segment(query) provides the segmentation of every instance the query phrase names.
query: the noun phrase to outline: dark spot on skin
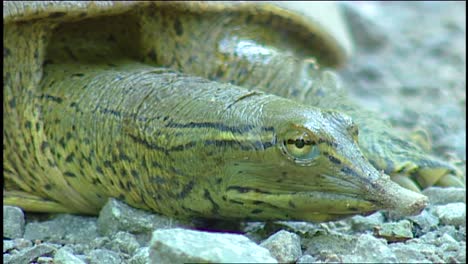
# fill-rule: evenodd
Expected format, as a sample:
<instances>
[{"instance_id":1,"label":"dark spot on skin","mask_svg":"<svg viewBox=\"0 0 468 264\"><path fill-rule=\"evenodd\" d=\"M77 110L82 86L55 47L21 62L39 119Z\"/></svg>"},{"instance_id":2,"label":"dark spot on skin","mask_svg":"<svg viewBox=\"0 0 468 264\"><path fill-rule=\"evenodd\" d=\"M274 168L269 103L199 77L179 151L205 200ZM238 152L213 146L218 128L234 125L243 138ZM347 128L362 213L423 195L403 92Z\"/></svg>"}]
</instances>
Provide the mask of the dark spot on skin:
<instances>
[{"instance_id":1,"label":"dark spot on skin","mask_svg":"<svg viewBox=\"0 0 468 264\"><path fill-rule=\"evenodd\" d=\"M11 52L9 48L5 47L4 48L4 58L5 58L11 55Z\"/></svg>"},{"instance_id":2,"label":"dark spot on skin","mask_svg":"<svg viewBox=\"0 0 468 264\"><path fill-rule=\"evenodd\" d=\"M193 188L195 184L195 183L193 180L191 181L186 185L184 187L181 192L177 195L177 198L182 199L186 197L190 192Z\"/></svg>"},{"instance_id":3,"label":"dark spot on skin","mask_svg":"<svg viewBox=\"0 0 468 264\"><path fill-rule=\"evenodd\" d=\"M177 35L180 36L183 34L183 27L179 19L177 18L175 18L174 21L174 29Z\"/></svg>"},{"instance_id":4,"label":"dark spot on skin","mask_svg":"<svg viewBox=\"0 0 468 264\"><path fill-rule=\"evenodd\" d=\"M105 160L107 161L103 161L105 162L103 163L105 167L110 168L112 168L112 162L108 160Z\"/></svg>"},{"instance_id":5,"label":"dark spot on skin","mask_svg":"<svg viewBox=\"0 0 468 264\"><path fill-rule=\"evenodd\" d=\"M139 173L135 170L132 169L131 172L131 174L133 178L137 178L138 180L139 176Z\"/></svg>"},{"instance_id":6,"label":"dark spot on skin","mask_svg":"<svg viewBox=\"0 0 468 264\"><path fill-rule=\"evenodd\" d=\"M288 205L292 208L296 208L295 204L290 200L288 203Z\"/></svg>"},{"instance_id":7,"label":"dark spot on skin","mask_svg":"<svg viewBox=\"0 0 468 264\"><path fill-rule=\"evenodd\" d=\"M119 185L121 189L125 189L125 186L121 180L119 180Z\"/></svg>"},{"instance_id":8,"label":"dark spot on skin","mask_svg":"<svg viewBox=\"0 0 468 264\"><path fill-rule=\"evenodd\" d=\"M65 160L67 163L73 162L74 158L74 153L72 153L68 155Z\"/></svg>"},{"instance_id":9,"label":"dark spot on skin","mask_svg":"<svg viewBox=\"0 0 468 264\"><path fill-rule=\"evenodd\" d=\"M267 194L271 194L272 193L264 190L261 190L256 188L252 188L237 186L229 186L225 191L234 190L240 193L254 192Z\"/></svg>"},{"instance_id":10,"label":"dark spot on skin","mask_svg":"<svg viewBox=\"0 0 468 264\"><path fill-rule=\"evenodd\" d=\"M255 209L250 212L253 214L258 214L264 211L260 209Z\"/></svg>"},{"instance_id":11,"label":"dark spot on skin","mask_svg":"<svg viewBox=\"0 0 468 264\"><path fill-rule=\"evenodd\" d=\"M82 77L85 75L82 73L76 73L71 75L73 77Z\"/></svg>"},{"instance_id":12,"label":"dark spot on skin","mask_svg":"<svg viewBox=\"0 0 468 264\"><path fill-rule=\"evenodd\" d=\"M102 183L99 178L93 178L92 183L93 185L102 184Z\"/></svg>"},{"instance_id":13,"label":"dark spot on skin","mask_svg":"<svg viewBox=\"0 0 468 264\"><path fill-rule=\"evenodd\" d=\"M352 169L348 167L343 167L341 170L343 173L357 177L359 177L359 174Z\"/></svg>"},{"instance_id":14,"label":"dark spot on skin","mask_svg":"<svg viewBox=\"0 0 468 264\"><path fill-rule=\"evenodd\" d=\"M67 132L66 135L66 137L67 141L71 139L72 139L73 136L71 132Z\"/></svg>"},{"instance_id":15,"label":"dark spot on skin","mask_svg":"<svg viewBox=\"0 0 468 264\"><path fill-rule=\"evenodd\" d=\"M50 13L48 17L51 18L59 18L64 16L67 14L64 12L54 12Z\"/></svg>"},{"instance_id":16,"label":"dark spot on skin","mask_svg":"<svg viewBox=\"0 0 468 264\"><path fill-rule=\"evenodd\" d=\"M60 138L59 143L61 147L65 149L66 147L66 143L64 138L62 138L64 137Z\"/></svg>"},{"instance_id":17,"label":"dark spot on skin","mask_svg":"<svg viewBox=\"0 0 468 264\"><path fill-rule=\"evenodd\" d=\"M31 120L30 122L29 120L25 122L25 128L27 129L31 129L32 125Z\"/></svg>"},{"instance_id":18,"label":"dark spot on skin","mask_svg":"<svg viewBox=\"0 0 468 264\"><path fill-rule=\"evenodd\" d=\"M75 177L77 176L73 173L68 171L65 171L64 174L65 176L70 177Z\"/></svg>"},{"instance_id":19,"label":"dark spot on skin","mask_svg":"<svg viewBox=\"0 0 468 264\"><path fill-rule=\"evenodd\" d=\"M52 167L56 167L57 166L56 162L50 159L47 159L48 163L49 166Z\"/></svg>"},{"instance_id":20,"label":"dark spot on skin","mask_svg":"<svg viewBox=\"0 0 468 264\"><path fill-rule=\"evenodd\" d=\"M40 148L43 153L45 152L45 149L49 147L49 143L47 141L43 141L41 144Z\"/></svg>"},{"instance_id":21,"label":"dark spot on skin","mask_svg":"<svg viewBox=\"0 0 468 264\"><path fill-rule=\"evenodd\" d=\"M98 173L103 174L104 173L101 167L100 166L96 166L96 170Z\"/></svg>"},{"instance_id":22,"label":"dark spot on skin","mask_svg":"<svg viewBox=\"0 0 468 264\"><path fill-rule=\"evenodd\" d=\"M15 108L16 106L16 100L17 99L13 98L9 101L9 104L10 108Z\"/></svg>"},{"instance_id":23,"label":"dark spot on skin","mask_svg":"<svg viewBox=\"0 0 468 264\"><path fill-rule=\"evenodd\" d=\"M84 137L83 142L85 145L89 145L91 142L89 138L85 138Z\"/></svg>"},{"instance_id":24,"label":"dark spot on skin","mask_svg":"<svg viewBox=\"0 0 468 264\"><path fill-rule=\"evenodd\" d=\"M147 57L148 56L151 60L152 62L156 62L157 60L157 54L154 48L148 53Z\"/></svg>"},{"instance_id":25,"label":"dark spot on skin","mask_svg":"<svg viewBox=\"0 0 468 264\"><path fill-rule=\"evenodd\" d=\"M131 158L125 154L123 153L119 153L119 159L123 161L131 161Z\"/></svg>"},{"instance_id":26,"label":"dark spot on skin","mask_svg":"<svg viewBox=\"0 0 468 264\"><path fill-rule=\"evenodd\" d=\"M239 166L239 164L237 163L232 164L235 166Z\"/></svg>"},{"instance_id":27,"label":"dark spot on skin","mask_svg":"<svg viewBox=\"0 0 468 264\"><path fill-rule=\"evenodd\" d=\"M164 184L166 183L166 179L165 179L161 176L152 176L151 178L150 176L150 180L152 183L159 184Z\"/></svg>"},{"instance_id":28,"label":"dark spot on skin","mask_svg":"<svg viewBox=\"0 0 468 264\"><path fill-rule=\"evenodd\" d=\"M112 42L116 42L116 40L114 36L115 35L110 34L107 39L107 41Z\"/></svg>"},{"instance_id":29,"label":"dark spot on skin","mask_svg":"<svg viewBox=\"0 0 468 264\"><path fill-rule=\"evenodd\" d=\"M341 164L341 161L333 156L332 155L328 155L328 159L333 163L339 165Z\"/></svg>"},{"instance_id":30,"label":"dark spot on skin","mask_svg":"<svg viewBox=\"0 0 468 264\"><path fill-rule=\"evenodd\" d=\"M242 171L238 171L238 174L242 174L244 172Z\"/></svg>"},{"instance_id":31,"label":"dark spot on skin","mask_svg":"<svg viewBox=\"0 0 468 264\"><path fill-rule=\"evenodd\" d=\"M204 198L210 201L213 207L212 208L212 213L216 215L217 215L217 214L219 210L219 205L215 203L215 202L212 198L208 190L206 188L204 191Z\"/></svg>"}]
</instances>

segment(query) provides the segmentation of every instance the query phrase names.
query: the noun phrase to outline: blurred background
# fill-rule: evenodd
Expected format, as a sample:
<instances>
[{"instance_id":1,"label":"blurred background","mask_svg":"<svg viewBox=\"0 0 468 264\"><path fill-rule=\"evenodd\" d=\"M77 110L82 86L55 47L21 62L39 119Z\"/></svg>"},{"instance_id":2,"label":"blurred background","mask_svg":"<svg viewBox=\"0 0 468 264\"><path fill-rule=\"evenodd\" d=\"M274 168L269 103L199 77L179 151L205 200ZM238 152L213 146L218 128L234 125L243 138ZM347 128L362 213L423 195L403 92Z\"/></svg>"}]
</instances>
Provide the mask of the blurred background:
<instances>
[{"instance_id":1,"label":"blurred background","mask_svg":"<svg viewBox=\"0 0 468 264\"><path fill-rule=\"evenodd\" d=\"M403 132L410 132L421 128L427 132L432 145L432 152L438 156L457 163L465 172L466 146L466 2L436 1L408 2L390 2L342 1L340 3L354 43L354 55L340 71L344 86L363 107L381 113L392 122L395 128Z\"/></svg>"}]
</instances>

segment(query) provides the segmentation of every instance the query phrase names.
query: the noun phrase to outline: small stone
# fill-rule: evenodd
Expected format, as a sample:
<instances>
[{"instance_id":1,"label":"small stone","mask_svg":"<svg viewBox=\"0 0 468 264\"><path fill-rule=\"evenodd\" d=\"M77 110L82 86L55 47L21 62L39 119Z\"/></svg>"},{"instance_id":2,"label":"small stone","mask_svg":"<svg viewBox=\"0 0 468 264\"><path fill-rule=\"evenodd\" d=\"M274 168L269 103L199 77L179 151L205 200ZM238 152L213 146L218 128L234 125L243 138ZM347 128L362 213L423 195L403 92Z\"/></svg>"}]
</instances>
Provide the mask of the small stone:
<instances>
[{"instance_id":1,"label":"small stone","mask_svg":"<svg viewBox=\"0 0 468 264\"><path fill-rule=\"evenodd\" d=\"M355 216L350 219L351 225L353 230L358 231L359 231L373 230L373 228L380 225L384 222L384 218L383 214L379 211L375 213L365 217L360 215Z\"/></svg>"},{"instance_id":2,"label":"small stone","mask_svg":"<svg viewBox=\"0 0 468 264\"><path fill-rule=\"evenodd\" d=\"M25 223L23 211L20 208L12 206L3 206L3 237L12 239L17 238L22 238L24 233L24 225Z\"/></svg>"},{"instance_id":3,"label":"small stone","mask_svg":"<svg viewBox=\"0 0 468 264\"><path fill-rule=\"evenodd\" d=\"M260 262L277 263L268 250L256 244L243 235L223 233L213 233L189 230L187 229L177 228L173 229L154 230L150 245L150 263L172 263L195 262L228 262L232 263L239 262Z\"/></svg>"},{"instance_id":4,"label":"small stone","mask_svg":"<svg viewBox=\"0 0 468 264\"><path fill-rule=\"evenodd\" d=\"M446 187L430 187L422 191L424 195L428 196L430 203L440 205L452 203L466 203L466 188Z\"/></svg>"},{"instance_id":5,"label":"small stone","mask_svg":"<svg viewBox=\"0 0 468 264\"><path fill-rule=\"evenodd\" d=\"M439 223L439 219L432 214L428 213L428 211L427 210L423 210L419 215L407 217L408 219L414 223L420 228L422 233L426 233L431 230L436 228Z\"/></svg>"},{"instance_id":6,"label":"small stone","mask_svg":"<svg viewBox=\"0 0 468 264\"><path fill-rule=\"evenodd\" d=\"M116 233L119 231L125 231L134 234L146 233L150 234L154 229L167 228L173 227L179 224L179 222L173 220L173 219L158 215L152 214L146 211L134 208L118 200L111 198L101 210L98 219L98 230L101 235L111 235Z\"/></svg>"},{"instance_id":7,"label":"small stone","mask_svg":"<svg viewBox=\"0 0 468 264\"><path fill-rule=\"evenodd\" d=\"M268 249L272 255L274 257L281 263L292 263L296 261L302 254L301 246L300 242L300 238L297 234L282 230L281 230L268 238L260 244L262 246Z\"/></svg>"},{"instance_id":8,"label":"small stone","mask_svg":"<svg viewBox=\"0 0 468 264\"><path fill-rule=\"evenodd\" d=\"M14 244L14 247L19 250L26 248L29 248L33 246L33 244L30 240L22 238L18 238L13 240Z\"/></svg>"},{"instance_id":9,"label":"small stone","mask_svg":"<svg viewBox=\"0 0 468 264\"><path fill-rule=\"evenodd\" d=\"M113 236L110 242L107 247L111 250L118 252L121 252L132 255L140 246L134 235L131 234L126 232L120 231Z\"/></svg>"},{"instance_id":10,"label":"small stone","mask_svg":"<svg viewBox=\"0 0 468 264\"><path fill-rule=\"evenodd\" d=\"M27 224L25 231L24 238L31 240L39 240L60 243L86 243L94 239L97 235L96 217L89 217L66 214L60 214L50 220L42 222L32 222Z\"/></svg>"},{"instance_id":11,"label":"small stone","mask_svg":"<svg viewBox=\"0 0 468 264\"><path fill-rule=\"evenodd\" d=\"M10 250L11 249L15 248L15 243L11 240L3 240L3 253L4 253Z\"/></svg>"},{"instance_id":12,"label":"small stone","mask_svg":"<svg viewBox=\"0 0 468 264\"><path fill-rule=\"evenodd\" d=\"M90 264L120 264L123 262L122 261L119 255L115 252L109 250L103 249L95 249L97 250L92 250L88 255Z\"/></svg>"},{"instance_id":13,"label":"small stone","mask_svg":"<svg viewBox=\"0 0 468 264\"><path fill-rule=\"evenodd\" d=\"M413 238L412 227L412 223L407 220L403 220L395 223L385 223L380 226L375 228L374 231L375 236L383 238L390 242L399 242L408 240Z\"/></svg>"},{"instance_id":14,"label":"small stone","mask_svg":"<svg viewBox=\"0 0 468 264\"><path fill-rule=\"evenodd\" d=\"M465 209L466 204L464 203L449 203L451 204L434 206L433 210L433 214L439 218L441 223L447 225L462 226L466 226L466 207Z\"/></svg>"},{"instance_id":15,"label":"small stone","mask_svg":"<svg viewBox=\"0 0 468 264\"><path fill-rule=\"evenodd\" d=\"M335 254L348 254L351 249L355 247L357 241L357 237L345 234L337 233L331 233L329 234L317 234L310 238L305 240L306 249L304 253L309 254L315 256L323 256L323 252L329 252ZM329 257L327 253L325 257Z\"/></svg>"},{"instance_id":16,"label":"small stone","mask_svg":"<svg viewBox=\"0 0 468 264\"><path fill-rule=\"evenodd\" d=\"M367 262L394 263L398 261L394 253L389 249L387 244L385 240L376 238L369 234L364 234L360 236L359 235L356 246L353 250L351 254L342 256L342 261L346 263L349 262Z\"/></svg>"},{"instance_id":17,"label":"small stone","mask_svg":"<svg viewBox=\"0 0 468 264\"><path fill-rule=\"evenodd\" d=\"M66 249L67 248L60 248L55 254L54 259L54 263L57 264L84 264L86 263L79 258L74 255L71 251Z\"/></svg>"},{"instance_id":18,"label":"small stone","mask_svg":"<svg viewBox=\"0 0 468 264\"><path fill-rule=\"evenodd\" d=\"M302 256L297 260L296 264L297 263L316 263L317 261L318 260L313 257L313 256L307 254Z\"/></svg>"},{"instance_id":19,"label":"small stone","mask_svg":"<svg viewBox=\"0 0 468 264\"><path fill-rule=\"evenodd\" d=\"M3 262L4 264L7 263L7 264L11 263L11 260L13 256L10 254L3 254Z\"/></svg>"},{"instance_id":20,"label":"small stone","mask_svg":"<svg viewBox=\"0 0 468 264\"><path fill-rule=\"evenodd\" d=\"M37 259L37 263L40 264L54 264L54 259L51 257L40 257ZM55 262L55 264L59 263L57 262Z\"/></svg>"},{"instance_id":21,"label":"small stone","mask_svg":"<svg viewBox=\"0 0 468 264\"><path fill-rule=\"evenodd\" d=\"M50 254L57 249L49 245L44 244L40 244L31 248L24 249L20 251L16 254L12 256L12 257L8 263L13 264L20 264L29 263L34 260L41 256L43 256L47 254Z\"/></svg>"},{"instance_id":22,"label":"small stone","mask_svg":"<svg viewBox=\"0 0 468 264\"><path fill-rule=\"evenodd\" d=\"M426 262L443 263L444 261L438 257L436 248L433 245L424 243L412 243L408 244L400 243L394 243L389 245L389 247L398 259L397 263L421 263Z\"/></svg>"},{"instance_id":23,"label":"small stone","mask_svg":"<svg viewBox=\"0 0 468 264\"><path fill-rule=\"evenodd\" d=\"M136 251L132 258L129 260L130 264L145 264L150 263L149 260L149 247L143 247L136 250Z\"/></svg>"}]
</instances>

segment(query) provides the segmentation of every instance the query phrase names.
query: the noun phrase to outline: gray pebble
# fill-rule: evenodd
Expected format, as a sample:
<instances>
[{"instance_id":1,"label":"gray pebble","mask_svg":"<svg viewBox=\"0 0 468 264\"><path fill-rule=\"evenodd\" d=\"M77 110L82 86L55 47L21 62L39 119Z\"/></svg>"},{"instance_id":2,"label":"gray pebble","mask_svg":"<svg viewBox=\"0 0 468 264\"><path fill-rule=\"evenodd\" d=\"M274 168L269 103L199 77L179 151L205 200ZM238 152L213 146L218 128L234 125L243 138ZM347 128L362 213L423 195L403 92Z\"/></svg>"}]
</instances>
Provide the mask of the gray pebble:
<instances>
[{"instance_id":1,"label":"gray pebble","mask_svg":"<svg viewBox=\"0 0 468 264\"><path fill-rule=\"evenodd\" d=\"M312 256L307 254L302 256L297 260L296 264L297 263L315 263L318 261Z\"/></svg>"},{"instance_id":2,"label":"gray pebble","mask_svg":"<svg viewBox=\"0 0 468 264\"><path fill-rule=\"evenodd\" d=\"M51 254L52 252L56 250L56 248L46 244L41 244L36 246L29 248L24 249L18 252L17 254L13 255L7 263L12 264L21 264L28 263L32 261L41 256L43 256L47 254Z\"/></svg>"},{"instance_id":3,"label":"gray pebble","mask_svg":"<svg viewBox=\"0 0 468 264\"><path fill-rule=\"evenodd\" d=\"M126 204L115 199L110 199L101 210L98 219L98 230L101 235L111 235L116 233L119 231L125 231L134 234L146 233L150 234L154 229L163 228L168 228L176 226L179 222L167 217L161 216L156 214L152 214L143 210L133 208Z\"/></svg>"},{"instance_id":4,"label":"gray pebble","mask_svg":"<svg viewBox=\"0 0 468 264\"><path fill-rule=\"evenodd\" d=\"M65 248L60 248L55 254L54 259L54 263L57 264L85 264L85 262L76 256L69 250L68 250Z\"/></svg>"},{"instance_id":5,"label":"gray pebble","mask_svg":"<svg viewBox=\"0 0 468 264\"><path fill-rule=\"evenodd\" d=\"M351 262L360 262L393 263L397 261L395 254L389 249L387 244L385 240L376 238L369 234L364 234L359 236L355 247L352 251L352 254L346 254L341 257L342 261L346 263Z\"/></svg>"},{"instance_id":6,"label":"gray pebble","mask_svg":"<svg viewBox=\"0 0 468 264\"><path fill-rule=\"evenodd\" d=\"M195 262L260 262L277 263L268 250L256 244L243 235L220 233L213 233L196 231L178 228L173 229L154 230L150 246L150 263L172 263Z\"/></svg>"},{"instance_id":7,"label":"gray pebble","mask_svg":"<svg viewBox=\"0 0 468 264\"><path fill-rule=\"evenodd\" d=\"M323 255L324 252L329 252L335 254L348 254L351 249L355 247L357 241L357 237L355 236L340 233L332 232L333 233L318 234L310 238L303 238L304 243L306 247L305 254L313 255L314 256ZM328 256L331 254L324 254Z\"/></svg>"},{"instance_id":8,"label":"gray pebble","mask_svg":"<svg viewBox=\"0 0 468 264\"><path fill-rule=\"evenodd\" d=\"M376 228L374 232L377 237L380 237L385 239L388 241L392 242L405 241L410 239L413 238L412 227L412 225L410 221L406 220L404 220L394 223L385 223L381 225L382 226Z\"/></svg>"},{"instance_id":9,"label":"gray pebble","mask_svg":"<svg viewBox=\"0 0 468 264\"><path fill-rule=\"evenodd\" d=\"M30 240L38 240L61 243L72 243L89 242L97 236L96 217L89 217L66 214L59 214L50 220L42 222L32 222L27 224L26 227L24 237Z\"/></svg>"},{"instance_id":10,"label":"gray pebble","mask_svg":"<svg viewBox=\"0 0 468 264\"><path fill-rule=\"evenodd\" d=\"M107 247L111 250L118 252L121 252L132 255L140 246L134 235L131 234L126 232L120 231L113 236L110 242Z\"/></svg>"},{"instance_id":11,"label":"gray pebble","mask_svg":"<svg viewBox=\"0 0 468 264\"><path fill-rule=\"evenodd\" d=\"M301 246L300 242L300 238L297 234L282 230L271 236L260 244L262 246L268 249L273 257L274 257L281 263L292 263L296 261L302 254Z\"/></svg>"},{"instance_id":12,"label":"gray pebble","mask_svg":"<svg viewBox=\"0 0 468 264\"><path fill-rule=\"evenodd\" d=\"M54 259L51 257L40 257L37 259L37 263L40 264L59 264L56 262L54 263Z\"/></svg>"},{"instance_id":13,"label":"gray pebble","mask_svg":"<svg viewBox=\"0 0 468 264\"><path fill-rule=\"evenodd\" d=\"M420 215L407 217L407 218L421 228L421 233L426 233L431 230L435 228L436 228L439 223L439 219L432 214L427 211L428 210L424 210L419 214Z\"/></svg>"},{"instance_id":14,"label":"gray pebble","mask_svg":"<svg viewBox=\"0 0 468 264\"><path fill-rule=\"evenodd\" d=\"M20 208L12 206L3 206L3 238L19 238L23 237L24 231L24 225L25 223L23 211Z\"/></svg>"},{"instance_id":15,"label":"gray pebble","mask_svg":"<svg viewBox=\"0 0 468 264\"><path fill-rule=\"evenodd\" d=\"M149 263L149 247L143 247L138 249L130 260L129 259L130 264L145 264Z\"/></svg>"},{"instance_id":16,"label":"gray pebble","mask_svg":"<svg viewBox=\"0 0 468 264\"><path fill-rule=\"evenodd\" d=\"M434 206L433 210L433 214L438 217L439 217L441 223L448 225L461 226L466 226L466 204L464 203L449 203L451 204Z\"/></svg>"},{"instance_id":17,"label":"gray pebble","mask_svg":"<svg viewBox=\"0 0 468 264\"><path fill-rule=\"evenodd\" d=\"M90 264L118 264L123 263L118 253L109 250L103 249L95 249L97 250L92 250L88 255Z\"/></svg>"},{"instance_id":18,"label":"gray pebble","mask_svg":"<svg viewBox=\"0 0 468 264\"><path fill-rule=\"evenodd\" d=\"M3 253L4 253L14 248L15 248L15 243L11 240L3 240Z\"/></svg>"},{"instance_id":19,"label":"gray pebble","mask_svg":"<svg viewBox=\"0 0 468 264\"><path fill-rule=\"evenodd\" d=\"M11 263L11 260L13 256L10 254L3 254L3 263L6 264Z\"/></svg>"},{"instance_id":20,"label":"gray pebble","mask_svg":"<svg viewBox=\"0 0 468 264\"><path fill-rule=\"evenodd\" d=\"M358 215L351 218L350 220L352 229L356 231L360 231L373 230L374 227L377 226L381 225L384 221L384 217L382 213L381 212L377 212L368 216L362 216Z\"/></svg>"},{"instance_id":21,"label":"gray pebble","mask_svg":"<svg viewBox=\"0 0 468 264\"><path fill-rule=\"evenodd\" d=\"M397 258L399 263L417 263L428 262L443 263L444 261L437 255L437 251L436 247L430 244L420 243L411 243L407 244L401 243L394 243L389 245L390 248L393 252Z\"/></svg>"},{"instance_id":22,"label":"gray pebble","mask_svg":"<svg viewBox=\"0 0 468 264\"><path fill-rule=\"evenodd\" d=\"M30 240L22 238L18 238L13 240L14 243L14 247L19 250L26 248L32 247L33 245L33 244Z\"/></svg>"},{"instance_id":23,"label":"gray pebble","mask_svg":"<svg viewBox=\"0 0 468 264\"><path fill-rule=\"evenodd\" d=\"M452 203L457 203L459 202L466 203L466 189L464 188L447 187L443 188L439 187L432 187L425 189L423 192L424 195L428 196L430 203L440 205Z\"/></svg>"}]
</instances>

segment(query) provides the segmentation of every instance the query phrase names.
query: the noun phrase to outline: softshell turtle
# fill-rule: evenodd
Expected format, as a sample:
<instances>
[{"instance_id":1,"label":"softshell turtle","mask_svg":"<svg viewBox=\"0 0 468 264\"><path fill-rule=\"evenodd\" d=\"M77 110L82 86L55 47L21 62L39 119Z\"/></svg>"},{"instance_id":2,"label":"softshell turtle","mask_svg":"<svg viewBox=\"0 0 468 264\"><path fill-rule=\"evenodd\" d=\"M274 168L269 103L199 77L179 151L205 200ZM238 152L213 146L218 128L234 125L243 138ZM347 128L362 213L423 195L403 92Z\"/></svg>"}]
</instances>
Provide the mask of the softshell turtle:
<instances>
[{"instance_id":1,"label":"softshell turtle","mask_svg":"<svg viewBox=\"0 0 468 264\"><path fill-rule=\"evenodd\" d=\"M410 175L415 181L407 177L399 183L416 190L436 184L456 185L461 183L453 166L429 156L412 144L394 136L386 124L350 103L336 87L335 76L317 66L334 67L343 63L349 48L336 6L315 3L307 10L295 3L160 2L4 2L4 203L19 206L28 211L96 214L109 197L116 197L135 207L183 218L191 217L256 220L292 220L325 221L361 213L366 214L381 209L395 209L408 214L419 213L428 201L425 196L401 187L387 175Z\"/></svg>"}]
</instances>

